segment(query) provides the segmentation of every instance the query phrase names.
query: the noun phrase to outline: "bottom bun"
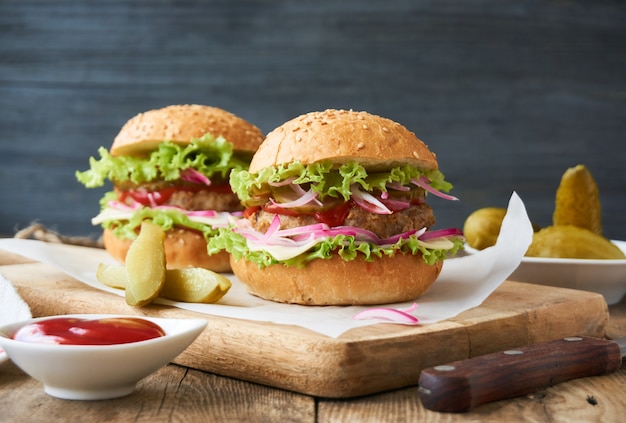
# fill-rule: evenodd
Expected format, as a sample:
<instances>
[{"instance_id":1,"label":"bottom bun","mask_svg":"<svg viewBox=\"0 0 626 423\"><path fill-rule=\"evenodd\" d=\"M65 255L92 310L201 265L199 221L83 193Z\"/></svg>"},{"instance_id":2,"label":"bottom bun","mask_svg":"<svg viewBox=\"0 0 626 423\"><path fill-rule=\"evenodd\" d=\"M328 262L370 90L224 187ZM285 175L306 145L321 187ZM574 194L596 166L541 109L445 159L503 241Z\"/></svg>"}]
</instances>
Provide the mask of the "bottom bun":
<instances>
[{"instance_id":1,"label":"bottom bun","mask_svg":"<svg viewBox=\"0 0 626 423\"><path fill-rule=\"evenodd\" d=\"M384 256L369 262L358 259L346 261L337 256L327 259L317 259L310 262L303 268L288 266L277 264L262 268L250 261L231 259L231 267L234 273L247 287L250 293L265 299L278 302L308 305L357 305L397 303L415 299L427 291L441 272L443 261L431 266L424 262L421 255L411 255L399 254L392 257Z\"/></svg>"},{"instance_id":2,"label":"bottom bun","mask_svg":"<svg viewBox=\"0 0 626 423\"><path fill-rule=\"evenodd\" d=\"M208 255L206 239L199 233L194 231L177 228L165 232L166 236L164 244L165 248L167 268L172 269L178 268L199 267L205 268L217 272L230 272L229 254L225 252L221 252L213 255ZM119 262L124 263L127 252L132 242L131 240L117 238L111 230L105 229L103 233L103 240L105 249Z\"/></svg>"}]
</instances>

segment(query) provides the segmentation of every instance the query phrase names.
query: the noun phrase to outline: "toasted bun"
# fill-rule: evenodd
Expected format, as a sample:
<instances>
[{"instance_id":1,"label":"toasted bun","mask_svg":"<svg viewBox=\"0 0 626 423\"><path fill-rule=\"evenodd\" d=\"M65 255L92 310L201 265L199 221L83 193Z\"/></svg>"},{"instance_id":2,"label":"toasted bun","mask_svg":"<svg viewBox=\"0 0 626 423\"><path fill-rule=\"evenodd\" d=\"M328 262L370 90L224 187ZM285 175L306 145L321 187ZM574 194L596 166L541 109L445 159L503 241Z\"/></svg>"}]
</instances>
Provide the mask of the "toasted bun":
<instances>
[{"instance_id":1,"label":"toasted bun","mask_svg":"<svg viewBox=\"0 0 626 423\"><path fill-rule=\"evenodd\" d=\"M368 169L386 169L406 164L425 169L437 169L438 165L435 154L430 151L426 145L404 126L389 119L363 112L330 109L320 112L313 112L299 116L283 124L268 134L253 158L249 169L251 173L256 173L263 168L296 161L306 164L327 160L340 164L355 160Z\"/></svg>"},{"instance_id":2,"label":"toasted bun","mask_svg":"<svg viewBox=\"0 0 626 423\"><path fill-rule=\"evenodd\" d=\"M221 136L233 144L236 151L240 151L254 153L263 139L263 133L255 126L231 113L219 108L200 105L173 105L160 109L152 110L139 114L131 119L124 125L114 141L110 151L113 156L128 155L143 155L154 150L162 141L171 141L182 145L187 144L194 138L199 138L208 133L216 137Z\"/></svg>"},{"instance_id":3,"label":"toasted bun","mask_svg":"<svg viewBox=\"0 0 626 423\"><path fill-rule=\"evenodd\" d=\"M236 276L246 285L250 293L265 299L278 302L308 305L357 305L397 303L415 299L427 291L439 275L443 265L441 261L434 265L429 265L424 262L421 255L398 254L392 257L384 256L371 262L360 259L346 261L337 256L327 259L316 259L308 263L305 268L289 267L282 264L275 264L261 269L252 262L231 258L231 267Z\"/></svg>"},{"instance_id":4,"label":"toasted bun","mask_svg":"<svg viewBox=\"0 0 626 423\"><path fill-rule=\"evenodd\" d=\"M193 231L176 228L166 232L165 244L166 262L168 268L172 269L177 268L202 267L217 272L230 272L229 256L227 252L223 252L213 255L208 255L206 242L203 236ZM105 229L103 233L103 240L105 248L115 259L124 264L127 251L131 244L132 240L117 238L112 231Z\"/></svg>"}]
</instances>

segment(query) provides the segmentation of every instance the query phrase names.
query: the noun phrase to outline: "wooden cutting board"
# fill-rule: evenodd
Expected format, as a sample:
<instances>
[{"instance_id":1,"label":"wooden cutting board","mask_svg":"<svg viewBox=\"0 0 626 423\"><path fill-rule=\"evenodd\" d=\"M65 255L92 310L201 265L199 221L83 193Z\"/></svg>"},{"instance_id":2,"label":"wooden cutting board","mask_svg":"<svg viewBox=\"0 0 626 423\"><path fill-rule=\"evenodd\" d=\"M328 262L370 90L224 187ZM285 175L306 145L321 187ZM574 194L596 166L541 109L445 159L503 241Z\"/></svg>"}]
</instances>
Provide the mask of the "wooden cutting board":
<instances>
[{"instance_id":1,"label":"wooden cutting board","mask_svg":"<svg viewBox=\"0 0 626 423\"><path fill-rule=\"evenodd\" d=\"M74 313L105 313L184 318L207 318L208 326L196 341L173 361L178 364L222 375L316 396L341 398L358 396L417 384L420 372L424 368L468 357L572 335L605 336L608 319L608 306L601 295L588 292L506 281L480 306L467 311L453 319L426 326L411 326L380 324L351 330L334 339L299 327L205 315L166 306L154 305L142 308L134 308L127 305L124 298L95 289L72 278L51 266L35 262L0 250L0 273L13 282L20 294L30 306L34 316L41 316Z\"/></svg>"}]
</instances>

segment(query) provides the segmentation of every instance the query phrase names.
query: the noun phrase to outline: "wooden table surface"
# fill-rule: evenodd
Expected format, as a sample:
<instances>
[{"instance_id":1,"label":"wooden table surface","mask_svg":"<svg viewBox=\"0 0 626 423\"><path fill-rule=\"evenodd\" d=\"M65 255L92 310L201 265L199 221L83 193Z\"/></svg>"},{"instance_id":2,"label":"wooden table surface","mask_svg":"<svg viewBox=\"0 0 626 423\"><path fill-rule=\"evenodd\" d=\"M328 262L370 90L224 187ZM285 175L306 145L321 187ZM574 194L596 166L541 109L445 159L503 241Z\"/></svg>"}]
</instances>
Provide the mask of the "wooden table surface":
<instances>
[{"instance_id":1,"label":"wooden table surface","mask_svg":"<svg viewBox=\"0 0 626 423\"><path fill-rule=\"evenodd\" d=\"M314 397L225 377L172 364L164 367L141 381L133 394L119 399L96 401L72 401L57 399L45 394L41 384L24 373L10 361L0 363L0 422L28 421L33 422L79 421L104 422L144 421L156 422L163 421L340 422L402 422L406 421L439 422L473 421L488 422L514 421L551 422L593 421L602 422L622 421L626 407L626 368L610 375L569 381L527 396L482 406L468 413L454 414L433 412L422 408L415 386L368 396L346 399L331 399ZM607 336L613 338L626 335L626 300L611 307ZM12 263L20 260L19 256L6 258Z\"/></svg>"}]
</instances>

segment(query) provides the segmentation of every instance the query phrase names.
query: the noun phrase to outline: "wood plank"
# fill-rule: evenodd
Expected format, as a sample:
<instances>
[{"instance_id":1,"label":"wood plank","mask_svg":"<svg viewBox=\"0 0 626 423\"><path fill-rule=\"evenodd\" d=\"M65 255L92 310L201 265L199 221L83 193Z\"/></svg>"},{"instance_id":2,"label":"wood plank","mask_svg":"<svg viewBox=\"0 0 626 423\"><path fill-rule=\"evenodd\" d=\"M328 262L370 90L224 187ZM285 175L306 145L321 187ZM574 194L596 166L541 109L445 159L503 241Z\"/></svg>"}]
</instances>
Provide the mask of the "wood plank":
<instances>
[{"instance_id":1,"label":"wood plank","mask_svg":"<svg viewBox=\"0 0 626 423\"><path fill-rule=\"evenodd\" d=\"M622 421L626 407L626 398L623 394L623 388L626 384L626 369L622 369L617 372L606 376L585 378L571 381L518 398L487 404L466 413L441 413L428 410L421 405L416 388L407 388L361 398L337 400L333 399L319 400L317 421L325 423L357 421L361 423L398 422L452 423L461 422L471 422L494 423L523 421L530 422L615 422Z\"/></svg>"},{"instance_id":2,"label":"wood plank","mask_svg":"<svg viewBox=\"0 0 626 423\"><path fill-rule=\"evenodd\" d=\"M172 364L164 367L140 381L132 395L116 399L101 401L65 401L48 396L39 382L27 376L9 360L0 364L1 381L0 386L0 421L7 422L29 421L33 423L58 421L67 422L83 422L172 421L173 415L177 421L233 422L239 421L262 422L266 421L295 422L313 422L315 418L315 402L314 398L190 369Z\"/></svg>"},{"instance_id":3,"label":"wood plank","mask_svg":"<svg viewBox=\"0 0 626 423\"><path fill-rule=\"evenodd\" d=\"M413 327L389 324L381 324L352 330L335 339L298 327L204 315L175 308L156 305L136 309L127 305L122 297L97 290L70 277L51 266L39 262L0 266L0 272L15 284L18 291L30 306L35 316L75 313L115 313L169 317L202 317L208 319L208 327L194 343L173 362L186 366L236 378L307 394L325 397L350 397L415 385L423 368L508 347L519 346L574 334L604 336L608 319L608 310L603 298L597 294L551 287L530 285L507 281L481 306L468 311L450 320L431 325Z\"/></svg>"},{"instance_id":4,"label":"wood plank","mask_svg":"<svg viewBox=\"0 0 626 423\"><path fill-rule=\"evenodd\" d=\"M315 398L197 371L174 365L168 365L141 381L131 396L119 399L100 401L61 401L45 394L40 384L25 374L10 362L0 363L0 407L3 421L22 421L28 416L28 422L38 423L95 421L102 422L137 421L171 421L172 415L181 421L346 422L356 421L364 423L420 421L425 423L446 422L450 423L472 421L491 422L518 421L523 414L525 421L571 421L604 422L620 421L626 408L626 397L619 394L626 383L626 368L608 376L587 378L571 381L519 398L488 404L464 414L439 413L424 409L421 405L416 388L406 388L352 399L333 399Z\"/></svg>"}]
</instances>

